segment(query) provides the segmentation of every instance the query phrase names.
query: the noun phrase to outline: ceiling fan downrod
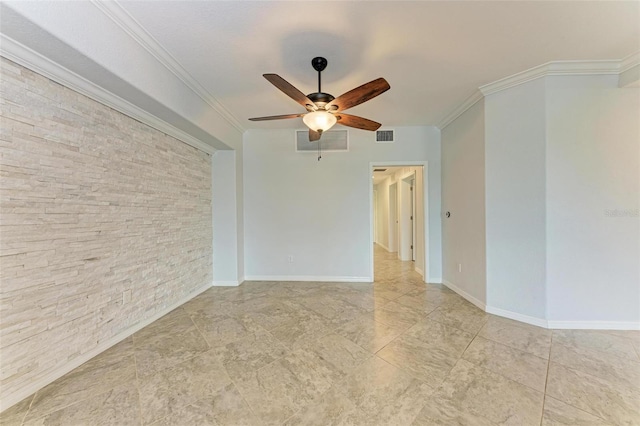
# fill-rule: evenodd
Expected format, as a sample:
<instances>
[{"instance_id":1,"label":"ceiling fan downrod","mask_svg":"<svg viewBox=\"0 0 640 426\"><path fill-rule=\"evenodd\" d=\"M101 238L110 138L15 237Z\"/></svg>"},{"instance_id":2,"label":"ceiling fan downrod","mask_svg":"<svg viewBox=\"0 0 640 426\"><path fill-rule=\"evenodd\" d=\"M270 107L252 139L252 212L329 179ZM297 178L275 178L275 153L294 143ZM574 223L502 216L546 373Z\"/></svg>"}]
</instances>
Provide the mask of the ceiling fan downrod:
<instances>
[{"instance_id":1,"label":"ceiling fan downrod","mask_svg":"<svg viewBox=\"0 0 640 426\"><path fill-rule=\"evenodd\" d=\"M318 93L322 93L321 86L321 73L326 67L328 63L327 59L323 57L316 57L312 59L311 64L312 62L312 66L318 73Z\"/></svg>"},{"instance_id":2,"label":"ceiling fan downrod","mask_svg":"<svg viewBox=\"0 0 640 426\"><path fill-rule=\"evenodd\" d=\"M322 57L314 57L311 62L312 66L318 73L318 92L307 95L308 98L313 101L316 106L323 110L325 105L335 99L333 96L327 93L323 93L321 89L321 73L326 67L328 63L327 59Z\"/></svg>"}]
</instances>

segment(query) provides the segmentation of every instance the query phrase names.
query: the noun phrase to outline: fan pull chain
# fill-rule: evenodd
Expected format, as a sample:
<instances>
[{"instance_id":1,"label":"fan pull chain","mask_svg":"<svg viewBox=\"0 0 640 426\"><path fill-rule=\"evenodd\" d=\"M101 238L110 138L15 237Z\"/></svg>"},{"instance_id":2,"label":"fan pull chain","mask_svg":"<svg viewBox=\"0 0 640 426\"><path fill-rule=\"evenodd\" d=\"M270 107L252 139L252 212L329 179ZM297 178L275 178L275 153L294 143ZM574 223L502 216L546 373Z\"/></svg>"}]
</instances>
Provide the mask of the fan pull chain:
<instances>
[{"instance_id":1,"label":"fan pull chain","mask_svg":"<svg viewBox=\"0 0 640 426\"><path fill-rule=\"evenodd\" d=\"M318 159L317 159L319 162L322 157L321 156L321 143L322 142L318 141Z\"/></svg>"}]
</instances>

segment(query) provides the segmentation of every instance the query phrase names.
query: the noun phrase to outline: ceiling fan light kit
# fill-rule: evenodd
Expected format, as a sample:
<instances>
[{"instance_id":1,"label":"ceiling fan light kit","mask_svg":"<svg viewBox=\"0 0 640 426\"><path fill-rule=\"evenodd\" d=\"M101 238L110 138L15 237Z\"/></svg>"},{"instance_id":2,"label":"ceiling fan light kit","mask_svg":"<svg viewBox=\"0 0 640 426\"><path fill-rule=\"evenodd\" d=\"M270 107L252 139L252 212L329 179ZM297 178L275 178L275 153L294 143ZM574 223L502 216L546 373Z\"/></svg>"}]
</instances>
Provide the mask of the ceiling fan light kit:
<instances>
[{"instance_id":1,"label":"ceiling fan light kit","mask_svg":"<svg viewBox=\"0 0 640 426\"><path fill-rule=\"evenodd\" d=\"M310 129L320 133L329 130L332 126L336 124L337 120L336 116L327 111L321 110L310 112L303 116L303 121L306 126Z\"/></svg>"},{"instance_id":2,"label":"ceiling fan light kit","mask_svg":"<svg viewBox=\"0 0 640 426\"><path fill-rule=\"evenodd\" d=\"M322 133L328 130L337 123L347 126L365 130L374 131L381 127L380 123L360 117L342 113L342 111L365 102L381 94L390 89L388 82L383 78L379 78L349 91L336 98L330 94L322 92L321 85L321 72L326 68L328 61L322 57L314 57L311 62L313 67L318 73L318 91L308 95L304 94L277 74L264 74L264 78L306 109L307 113L250 118L251 121L261 121L283 119L302 117L304 123L309 129L309 141L319 141Z\"/></svg>"}]
</instances>

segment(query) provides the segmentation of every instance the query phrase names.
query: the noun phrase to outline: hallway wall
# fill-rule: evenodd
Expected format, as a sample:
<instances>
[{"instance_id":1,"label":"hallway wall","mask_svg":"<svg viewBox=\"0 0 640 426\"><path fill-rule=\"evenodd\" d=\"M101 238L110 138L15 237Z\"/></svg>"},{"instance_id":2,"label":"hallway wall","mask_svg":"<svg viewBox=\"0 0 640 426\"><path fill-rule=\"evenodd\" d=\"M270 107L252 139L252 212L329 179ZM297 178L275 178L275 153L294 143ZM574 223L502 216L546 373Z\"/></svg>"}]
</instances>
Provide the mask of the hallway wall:
<instances>
[{"instance_id":1,"label":"hallway wall","mask_svg":"<svg viewBox=\"0 0 640 426\"><path fill-rule=\"evenodd\" d=\"M384 248L389 252L390 236L394 225L399 233L403 220L408 221L406 217L404 218L398 214L398 225L390 222L392 215L390 215L390 187L395 184L399 186L401 181L414 173L415 177L414 190L416 194L415 199L416 204L415 209L416 224L414 248L416 252L415 266L418 273L424 276L425 264L425 258L424 254L426 248L424 234L425 229L424 212L424 200L423 167L397 167L398 170L383 181L377 185L378 193L378 214L385 217L384 228L385 236L383 237L385 242ZM402 196L400 192L397 198L399 205L402 201ZM402 253L398 250L395 250L400 258Z\"/></svg>"}]
</instances>

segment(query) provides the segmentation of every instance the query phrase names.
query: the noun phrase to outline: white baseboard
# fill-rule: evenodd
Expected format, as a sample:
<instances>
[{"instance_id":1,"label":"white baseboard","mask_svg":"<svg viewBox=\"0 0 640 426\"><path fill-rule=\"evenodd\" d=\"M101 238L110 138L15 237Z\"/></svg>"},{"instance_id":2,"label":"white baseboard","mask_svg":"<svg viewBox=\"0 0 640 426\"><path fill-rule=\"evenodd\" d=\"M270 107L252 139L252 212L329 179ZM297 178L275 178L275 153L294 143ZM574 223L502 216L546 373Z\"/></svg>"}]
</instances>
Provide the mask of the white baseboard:
<instances>
[{"instance_id":1,"label":"white baseboard","mask_svg":"<svg viewBox=\"0 0 640 426\"><path fill-rule=\"evenodd\" d=\"M421 269L417 267L415 267L414 270L424 278L424 271Z\"/></svg>"},{"instance_id":2,"label":"white baseboard","mask_svg":"<svg viewBox=\"0 0 640 426\"><path fill-rule=\"evenodd\" d=\"M190 294L164 309L153 316L145 319L114 336L108 340L104 341L89 351L78 356L40 378L30 383L26 387L14 392L6 398L0 401L0 413L58 379L116 344L177 308L211 287L211 284L207 284L200 287Z\"/></svg>"},{"instance_id":3,"label":"white baseboard","mask_svg":"<svg viewBox=\"0 0 640 426\"><path fill-rule=\"evenodd\" d=\"M236 281L231 280L229 281L213 281L212 286L238 286L242 283L241 282L236 280Z\"/></svg>"},{"instance_id":4,"label":"white baseboard","mask_svg":"<svg viewBox=\"0 0 640 426\"><path fill-rule=\"evenodd\" d=\"M443 284L448 288L452 290L476 306L484 311L486 308L486 304L480 300L463 290L454 284L446 280L442 280L442 284Z\"/></svg>"},{"instance_id":5,"label":"white baseboard","mask_svg":"<svg viewBox=\"0 0 640 426\"><path fill-rule=\"evenodd\" d=\"M532 325L545 328L550 328L546 319L535 317L529 316L522 314L498 308L487 306L485 310L488 313L511 319Z\"/></svg>"},{"instance_id":6,"label":"white baseboard","mask_svg":"<svg viewBox=\"0 0 640 426\"><path fill-rule=\"evenodd\" d=\"M618 321L548 321L548 328L555 329L582 329L605 330L640 330L640 322Z\"/></svg>"},{"instance_id":7,"label":"white baseboard","mask_svg":"<svg viewBox=\"0 0 640 426\"><path fill-rule=\"evenodd\" d=\"M388 252L391 252L391 250L385 245L381 243L377 242L374 244L378 245L383 248Z\"/></svg>"},{"instance_id":8,"label":"white baseboard","mask_svg":"<svg viewBox=\"0 0 640 426\"><path fill-rule=\"evenodd\" d=\"M334 276L292 276L269 275L267 276L246 276L245 281L304 281L327 282L364 282L369 283L373 282L372 277Z\"/></svg>"},{"instance_id":9,"label":"white baseboard","mask_svg":"<svg viewBox=\"0 0 640 426\"><path fill-rule=\"evenodd\" d=\"M428 283L435 284L443 284L443 280L442 277L430 277L429 276Z\"/></svg>"}]
</instances>

